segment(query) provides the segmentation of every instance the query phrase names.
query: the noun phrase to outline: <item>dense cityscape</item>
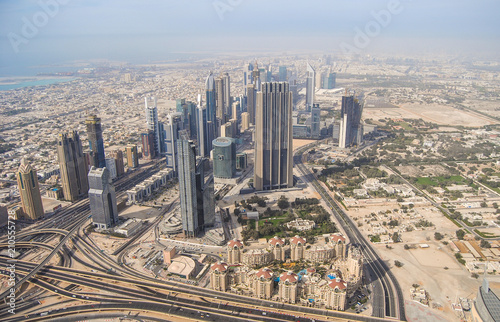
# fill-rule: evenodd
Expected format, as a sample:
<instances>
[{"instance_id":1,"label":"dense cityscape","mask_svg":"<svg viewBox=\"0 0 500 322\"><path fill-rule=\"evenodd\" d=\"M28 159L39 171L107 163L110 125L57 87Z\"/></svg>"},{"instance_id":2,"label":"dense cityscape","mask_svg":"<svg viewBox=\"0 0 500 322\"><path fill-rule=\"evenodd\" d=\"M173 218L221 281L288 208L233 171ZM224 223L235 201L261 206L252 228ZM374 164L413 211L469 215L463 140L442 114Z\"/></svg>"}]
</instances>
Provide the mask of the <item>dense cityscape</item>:
<instances>
[{"instance_id":1,"label":"dense cityscape","mask_svg":"<svg viewBox=\"0 0 500 322\"><path fill-rule=\"evenodd\" d=\"M0 293L1 321L193 321L500 321L500 62L457 55L412 55L382 54L345 56L336 52L299 52L186 54L152 63L135 64L111 59L74 63L32 76L0 76Z\"/></svg>"}]
</instances>

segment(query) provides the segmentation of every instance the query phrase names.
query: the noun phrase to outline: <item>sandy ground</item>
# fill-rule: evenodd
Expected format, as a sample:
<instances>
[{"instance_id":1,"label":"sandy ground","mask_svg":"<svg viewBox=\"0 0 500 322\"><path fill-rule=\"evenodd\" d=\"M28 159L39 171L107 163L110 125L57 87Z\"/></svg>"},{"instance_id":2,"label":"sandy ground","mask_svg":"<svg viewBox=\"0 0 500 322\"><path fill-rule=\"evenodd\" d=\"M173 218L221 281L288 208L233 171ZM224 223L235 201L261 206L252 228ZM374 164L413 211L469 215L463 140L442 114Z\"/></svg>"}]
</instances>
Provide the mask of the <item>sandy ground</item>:
<instances>
[{"instance_id":1,"label":"sandy ground","mask_svg":"<svg viewBox=\"0 0 500 322\"><path fill-rule=\"evenodd\" d=\"M478 127L494 123L494 120L475 113L455 109L455 108L443 105L435 104L404 104L399 108L381 108L374 109L366 108L363 112L363 119L371 118L376 120L386 118L403 118L422 119L426 121L443 125L447 125L454 126L458 125L467 126Z\"/></svg>"}]
</instances>

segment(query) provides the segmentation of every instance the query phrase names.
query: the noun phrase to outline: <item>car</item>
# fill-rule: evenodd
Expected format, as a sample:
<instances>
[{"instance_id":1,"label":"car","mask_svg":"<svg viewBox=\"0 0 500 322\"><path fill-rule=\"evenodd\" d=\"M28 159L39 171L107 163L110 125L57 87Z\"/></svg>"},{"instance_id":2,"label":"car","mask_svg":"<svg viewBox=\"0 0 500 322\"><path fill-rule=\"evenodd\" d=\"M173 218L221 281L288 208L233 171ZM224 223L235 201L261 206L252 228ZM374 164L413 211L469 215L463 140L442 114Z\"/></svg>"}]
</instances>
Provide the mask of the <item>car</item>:
<instances>
[{"instance_id":1,"label":"car","mask_svg":"<svg viewBox=\"0 0 500 322\"><path fill-rule=\"evenodd\" d=\"M76 295L72 295L73 298L76 298Z\"/></svg>"}]
</instances>

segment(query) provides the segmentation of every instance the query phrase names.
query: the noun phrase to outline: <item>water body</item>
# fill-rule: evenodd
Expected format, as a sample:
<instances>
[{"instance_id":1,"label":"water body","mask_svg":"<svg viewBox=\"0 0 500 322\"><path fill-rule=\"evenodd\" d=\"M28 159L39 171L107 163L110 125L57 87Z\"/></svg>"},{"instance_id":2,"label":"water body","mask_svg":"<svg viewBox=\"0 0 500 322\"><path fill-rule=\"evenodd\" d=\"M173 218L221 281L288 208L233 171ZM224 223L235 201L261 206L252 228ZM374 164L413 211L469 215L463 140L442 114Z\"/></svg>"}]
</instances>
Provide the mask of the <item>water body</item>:
<instances>
[{"instance_id":1,"label":"water body","mask_svg":"<svg viewBox=\"0 0 500 322\"><path fill-rule=\"evenodd\" d=\"M66 82L71 81L77 79L75 78L51 78L49 79L44 79L27 81L21 82L14 84L0 85L0 91L4 91L9 90L21 88L35 86L41 86L54 84Z\"/></svg>"}]
</instances>

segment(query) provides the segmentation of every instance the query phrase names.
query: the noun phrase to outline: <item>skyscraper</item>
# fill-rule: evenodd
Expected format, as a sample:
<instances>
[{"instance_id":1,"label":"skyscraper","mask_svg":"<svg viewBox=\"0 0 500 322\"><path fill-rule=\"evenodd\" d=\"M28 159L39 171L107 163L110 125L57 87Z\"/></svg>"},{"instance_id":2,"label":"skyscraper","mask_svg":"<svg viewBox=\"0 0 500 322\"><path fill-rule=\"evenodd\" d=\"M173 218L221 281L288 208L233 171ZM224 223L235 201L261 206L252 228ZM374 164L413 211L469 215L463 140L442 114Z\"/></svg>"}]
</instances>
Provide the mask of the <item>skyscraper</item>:
<instances>
[{"instance_id":1,"label":"skyscraper","mask_svg":"<svg viewBox=\"0 0 500 322\"><path fill-rule=\"evenodd\" d=\"M138 158L137 147L136 145L128 145L126 148L127 162L127 166L130 168L135 168L139 166L139 162Z\"/></svg>"},{"instance_id":2,"label":"skyscraper","mask_svg":"<svg viewBox=\"0 0 500 322\"><path fill-rule=\"evenodd\" d=\"M94 115L90 115L85 122L87 126L87 132L89 144L90 151L90 165L98 167L105 167L105 157L101 124L101 119Z\"/></svg>"},{"instance_id":3,"label":"skyscraper","mask_svg":"<svg viewBox=\"0 0 500 322\"><path fill-rule=\"evenodd\" d=\"M167 168L171 169L175 172L177 172L177 141L179 137L179 131L181 131L183 127L182 118L182 114L177 112L167 115L167 121L165 125L166 136L165 141L165 149Z\"/></svg>"},{"instance_id":4,"label":"skyscraper","mask_svg":"<svg viewBox=\"0 0 500 322\"><path fill-rule=\"evenodd\" d=\"M256 103L256 89L254 84L252 84L247 86L247 111L249 115L249 123L254 124L255 124Z\"/></svg>"},{"instance_id":5,"label":"skyscraper","mask_svg":"<svg viewBox=\"0 0 500 322\"><path fill-rule=\"evenodd\" d=\"M43 216L44 214L43 206L38 182L37 174L35 170L23 159L17 173L17 182L19 190L23 212L24 217L27 219L35 220Z\"/></svg>"},{"instance_id":6,"label":"skyscraper","mask_svg":"<svg viewBox=\"0 0 500 322\"><path fill-rule=\"evenodd\" d=\"M161 142L161 138L160 127L158 117L157 106L157 102L156 97L150 97L152 98L145 97L145 109L147 125L147 130L153 131L154 135L153 148L154 146L155 155L161 155L162 151Z\"/></svg>"},{"instance_id":7,"label":"skyscraper","mask_svg":"<svg viewBox=\"0 0 500 322\"><path fill-rule=\"evenodd\" d=\"M223 137L219 137L213 141L213 172L215 177L220 178L233 178L236 173L236 147L233 139Z\"/></svg>"},{"instance_id":8,"label":"skyscraper","mask_svg":"<svg viewBox=\"0 0 500 322\"><path fill-rule=\"evenodd\" d=\"M363 134L363 129L361 123L360 123L363 107L358 98L355 98L354 93L347 96L347 92L346 95L342 97L341 115L340 126L339 143L339 147L343 148L347 148L361 143Z\"/></svg>"},{"instance_id":9,"label":"skyscraper","mask_svg":"<svg viewBox=\"0 0 500 322\"><path fill-rule=\"evenodd\" d=\"M114 150L110 153L110 157L114 158L116 163L116 166L117 176L120 176L124 174L124 158L122 150L120 150L116 149L118 150Z\"/></svg>"},{"instance_id":10,"label":"skyscraper","mask_svg":"<svg viewBox=\"0 0 500 322\"><path fill-rule=\"evenodd\" d=\"M60 169L60 175L62 183L62 188L65 200L74 201L88 192L88 182L87 175L88 171L86 162L84 156L81 142L77 132L75 131L68 134L60 134L57 144L58 161Z\"/></svg>"},{"instance_id":11,"label":"skyscraper","mask_svg":"<svg viewBox=\"0 0 500 322\"><path fill-rule=\"evenodd\" d=\"M213 202L213 178L210 179L205 182L204 177L204 166L205 158L200 158L197 162L194 142L188 139L186 134L182 134L177 143L179 158L179 193L180 197L182 225L185 236L190 237L194 237L205 226L213 224L215 213L215 208Z\"/></svg>"},{"instance_id":12,"label":"skyscraper","mask_svg":"<svg viewBox=\"0 0 500 322\"><path fill-rule=\"evenodd\" d=\"M255 161L254 186L256 190L268 190L292 187L293 183L292 166L293 168L292 153L292 96L287 82L262 83L262 91L257 92L256 103L255 144Z\"/></svg>"},{"instance_id":13,"label":"skyscraper","mask_svg":"<svg viewBox=\"0 0 500 322\"><path fill-rule=\"evenodd\" d=\"M206 119L204 127L205 127L205 137L207 150L203 156L208 156L210 152L211 148L211 144L214 138L214 136L217 130L216 127L217 123L216 118L216 112L217 108L216 101L216 91L215 80L211 71L206 80ZM201 106L201 98L199 95L198 100L198 106Z\"/></svg>"},{"instance_id":14,"label":"skyscraper","mask_svg":"<svg viewBox=\"0 0 500 322\"><path fill-rule=\"evenodd\" d=\"M287 81L287 67L285 66L279 66L279 81L283 82L286 81Z\"/></svg>"},{"instance_id":15,"label":"skyscraper","mask_svg":"<svg viewBox=\"0 0 500 322\"><path fill-rule=\"evenodd\" d=\"M150 130L149 129L147 133L142 133L141 135L142 149L142 157L149 160L153 159L156 155L156 151L154 146L155 136L154 131Z\"/></svg>"},{"instance_id":16,"label":"skyscraper","mask_svg":"<svg viewBox=\"0 0 500 322\"><path fill-rule=\"evenodd\" d=\"M319 104L313 104L313 106L311 110L311 137L315 139L319 138L320 134L320 113L321 111L319 107Z\"/></svg>"},{"instance_id":17,"label":"skyscraper","mask_svg":"<svg viewBox=\"0 0 500 322\"><path fill-rule=\"evenodd\" d=\"M312 107L314 102L315 86L315 71L309 63L307 63L306 82L306 111L310 111Z\"/></svg>"},{"instance_id":18,"label":"skyscraper","mask_svg":"<svg viewBox=\"0 0 500 322\"><path fill-rule=\"evenodd\" d=\"M111 227L118 223L118 215L116 198L115 189L111 182L110 174L107 168L98 168L92 167L89 172L88 176L89 184L89 200L94 226L100 229L106 229Z\"/></svg>"},{"instance_id":19,"label":"skyscraper","mask_svg":"<svg viewBox=\"0 0 500 322\"><path fill-rule=\"evenodd\" d=\"M198 152L200 156L204 157L209 155L209 149L207 131L208 126L207 125L207 108L203 104L201 100L201 95L198 95L198 102L196 119L197 129L197 134Z\"/></svg>"}]
</instances>

